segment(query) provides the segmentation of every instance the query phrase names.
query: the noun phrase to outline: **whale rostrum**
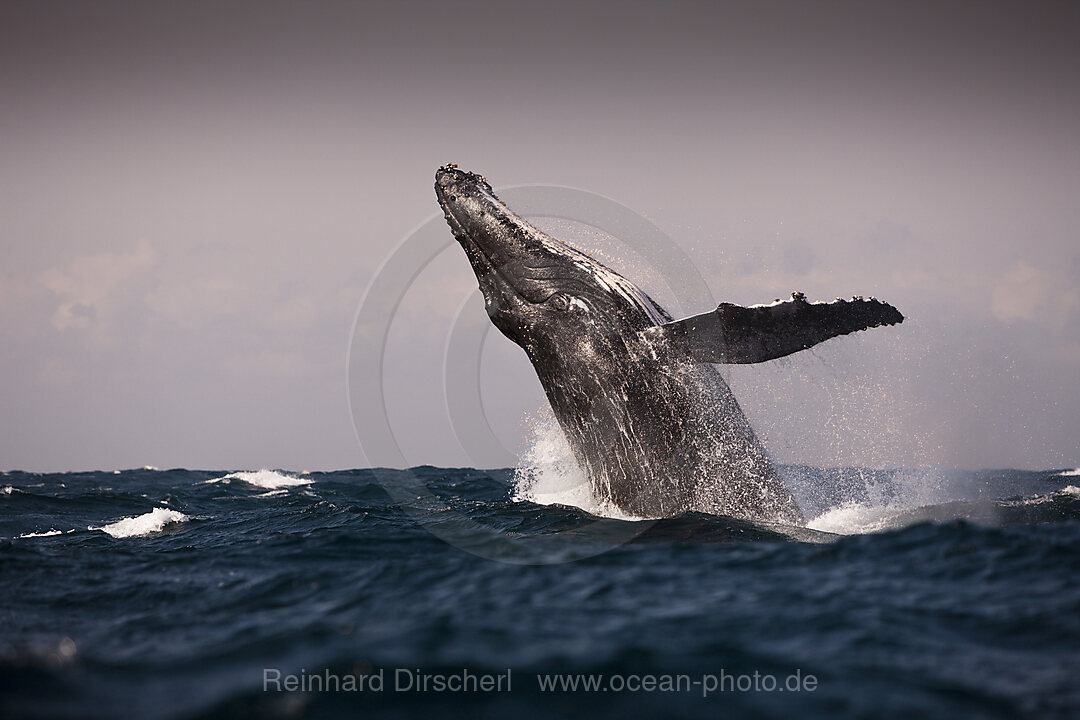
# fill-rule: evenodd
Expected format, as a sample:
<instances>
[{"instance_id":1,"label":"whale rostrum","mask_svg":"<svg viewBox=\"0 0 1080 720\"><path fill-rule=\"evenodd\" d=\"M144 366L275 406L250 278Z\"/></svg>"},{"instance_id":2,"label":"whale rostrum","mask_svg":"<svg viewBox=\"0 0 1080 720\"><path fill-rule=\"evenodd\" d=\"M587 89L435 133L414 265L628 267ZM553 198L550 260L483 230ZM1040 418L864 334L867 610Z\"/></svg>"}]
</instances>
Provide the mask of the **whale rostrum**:
<instances>
[{"instance_id":1,"label":"whale rostrum","mask_svg":"<svg viewBox=\"0 0 1080 720\"><path fill-rule=\"evenodd\" d=\"M904 317L891 305L872 298L813 303L797 292L788 300L748 308L723 302L717 309L677 321L633 283L582 252L532 226L503 203L482 176L447 165L436 172L435 192L450 228L473 266L491 323L525 351L540 380L554 414L597 498L637 517L669 517L689 510L791 524L802 523L802 513L778 474L715 363L761 363L794 353L833 337L873 327L901 323Z\"/></svg>"}]
</instances>

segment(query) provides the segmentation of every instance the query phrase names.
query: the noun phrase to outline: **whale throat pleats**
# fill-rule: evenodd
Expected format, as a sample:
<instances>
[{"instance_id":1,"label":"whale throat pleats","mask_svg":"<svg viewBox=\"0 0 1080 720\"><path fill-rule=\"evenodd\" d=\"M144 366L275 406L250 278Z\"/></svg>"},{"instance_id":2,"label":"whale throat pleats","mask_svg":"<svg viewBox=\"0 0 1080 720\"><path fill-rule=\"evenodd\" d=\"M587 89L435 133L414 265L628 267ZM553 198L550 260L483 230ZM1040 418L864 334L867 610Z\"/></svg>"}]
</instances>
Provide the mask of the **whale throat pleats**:
<instances>
[{"instance_id":1,"label":"whale throat pleats","mask_svg":"<svg viewBox=\"0 0 1080 720\"><path fill-rule=\"evenodd\" d=\"M786 356L811 347L830 338L878 326L896 324L903 321L903 315L893 306L875 299L856 298L828 303L810 303L796 293L792 300L761 306L744 307L728 303L721 303L716 310L647 329L644 333L652 339L663 338L673 353L704 363L745 364L762 362Z\"/></svg>"}]
</instances>

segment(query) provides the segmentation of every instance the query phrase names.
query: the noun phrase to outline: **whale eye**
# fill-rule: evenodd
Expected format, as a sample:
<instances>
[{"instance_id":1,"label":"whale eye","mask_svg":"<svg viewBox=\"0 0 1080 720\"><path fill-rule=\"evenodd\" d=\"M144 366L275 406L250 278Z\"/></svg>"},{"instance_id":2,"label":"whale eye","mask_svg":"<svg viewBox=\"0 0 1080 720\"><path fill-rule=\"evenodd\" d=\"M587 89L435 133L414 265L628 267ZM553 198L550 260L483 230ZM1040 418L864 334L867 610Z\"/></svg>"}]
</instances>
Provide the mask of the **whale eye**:
<instances>
[{"instance_id":1,"label":"whale eye","mask_svg":"<svg viewBox=\"0 0 1080 720\"><path fill-rule=\"evenodd\" d=\"M565 312L571 308L571 298L567 295L563 293L554 293L549 299L550 304L557 310Z\"/></svg>"}]
</instances>

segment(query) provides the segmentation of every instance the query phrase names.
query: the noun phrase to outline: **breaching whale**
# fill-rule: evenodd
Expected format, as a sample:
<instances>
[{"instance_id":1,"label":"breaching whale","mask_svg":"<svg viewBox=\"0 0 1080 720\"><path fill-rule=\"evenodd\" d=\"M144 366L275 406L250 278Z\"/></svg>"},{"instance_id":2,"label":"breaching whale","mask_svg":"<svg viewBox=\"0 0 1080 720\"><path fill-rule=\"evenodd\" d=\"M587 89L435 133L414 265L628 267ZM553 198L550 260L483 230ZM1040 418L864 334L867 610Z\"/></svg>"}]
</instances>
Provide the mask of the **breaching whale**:
<instances>
[{"instance_id":1,"label":"breaching whale","mask_svg":"<svg viewBox=\"0 0 1080 720\"><path fill-rule=\"evenodd\" d=\"M490 320L505 336L523 348L535 369L556 418L598 499L638 517L657 518L693 511L793 524L803 522L799 507L777 473L734 396L714 364L762 362L789 355L836 336L876 326L900 323L904 317L888 303L857 298L826 303L809 302L798 292L788 301L747 308L726 303L711 311L677 321L633 283L582 252L532 226L502 203L484 178L450 164L436 171L435 191L448 224L473 266Z\"/></svg>"}]
</instances>

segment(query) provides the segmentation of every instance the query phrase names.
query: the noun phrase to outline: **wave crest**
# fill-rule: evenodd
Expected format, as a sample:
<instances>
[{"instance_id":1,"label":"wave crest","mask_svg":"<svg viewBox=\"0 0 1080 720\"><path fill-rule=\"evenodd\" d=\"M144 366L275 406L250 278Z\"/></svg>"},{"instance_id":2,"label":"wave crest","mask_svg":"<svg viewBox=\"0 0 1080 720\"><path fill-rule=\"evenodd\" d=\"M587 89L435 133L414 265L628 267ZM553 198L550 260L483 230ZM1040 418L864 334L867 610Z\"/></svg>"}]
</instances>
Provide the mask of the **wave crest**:
<instances>
[{"instance_id":1,"label":"wave crest","mask_svg":"<svg viewBox=\"0 0 1080 720\"><path fill-rule=\"evenodd\" d=\"M312 479L299 477L267 469L263 469L256 471L237 471L224 476L206 481L208 483L222 482L227 484L234 480L246 483L250 485L268 490L275 490L281 488L304 486L312 483Z\"/></svg>"},{"instance_id":2,"label":"wave crest","mask_svg":"<svg viewBox=\"0 0 1080 720\"><path fill-rule=\"evenodd\" d=\"M54 529L44 532L32 532L19 535L18 538L27 538L48 537L62 534L61 530Z\"/></svg>"},{"instance_id":3,"label":"wave crest","mask_svg":"<svg viewBox=\"0 0 1080 720\"><path fill-rule=\"evenodd\" d=\"M160 532L169 524L185 522L189 519L186 515L177 511L163 508L154 508L151 512L133 517L125 518L100 528L89 527L90 530L100 530L115 538L138 537Z\"/></svg>"}]
</instances>

